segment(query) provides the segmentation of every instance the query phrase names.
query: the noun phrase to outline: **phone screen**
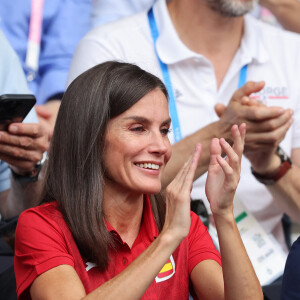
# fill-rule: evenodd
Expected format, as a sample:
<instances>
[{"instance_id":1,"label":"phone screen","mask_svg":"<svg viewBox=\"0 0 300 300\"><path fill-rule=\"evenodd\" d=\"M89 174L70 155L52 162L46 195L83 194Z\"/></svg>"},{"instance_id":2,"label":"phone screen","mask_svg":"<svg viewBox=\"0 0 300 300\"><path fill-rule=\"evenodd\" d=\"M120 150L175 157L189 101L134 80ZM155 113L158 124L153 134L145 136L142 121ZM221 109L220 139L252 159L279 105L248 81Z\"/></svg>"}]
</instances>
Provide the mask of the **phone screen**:
<instances>
[{"instance_id":1,"label":"phone screen","mask_svg":"<svg viewBox=\"0 0 300 300\"><path fill-rule=\"evenodd\" d=\"M34 95L28 94L6 94L1 96L0 97L0 130L7 130L10 123L22 122L26 116L35 104L36 102Z\"/></svg>"}]
</instances>

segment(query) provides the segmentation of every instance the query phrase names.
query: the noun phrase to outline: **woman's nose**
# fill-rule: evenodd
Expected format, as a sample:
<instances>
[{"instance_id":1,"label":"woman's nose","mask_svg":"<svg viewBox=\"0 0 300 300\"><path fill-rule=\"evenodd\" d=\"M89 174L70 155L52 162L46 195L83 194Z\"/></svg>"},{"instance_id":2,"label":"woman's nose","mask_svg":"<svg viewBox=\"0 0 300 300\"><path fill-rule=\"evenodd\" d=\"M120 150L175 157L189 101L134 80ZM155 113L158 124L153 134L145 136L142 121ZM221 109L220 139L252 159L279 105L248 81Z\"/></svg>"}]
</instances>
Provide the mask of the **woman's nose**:
<instances>
[{"instance_id":1,"label":"woman's nose","mask_svg":"<svg viewBox=\"0 0 300 300\"><path fill-rule=\"evenodd\" d=\"M152 137L151 146L150 144L149 150L150 152L155 153L160 155L164 154L168 151L170 147L170 143L169 142L168 137L164 136L160 133L158 134L153 134Z\"/></svg>"}]
</instances>

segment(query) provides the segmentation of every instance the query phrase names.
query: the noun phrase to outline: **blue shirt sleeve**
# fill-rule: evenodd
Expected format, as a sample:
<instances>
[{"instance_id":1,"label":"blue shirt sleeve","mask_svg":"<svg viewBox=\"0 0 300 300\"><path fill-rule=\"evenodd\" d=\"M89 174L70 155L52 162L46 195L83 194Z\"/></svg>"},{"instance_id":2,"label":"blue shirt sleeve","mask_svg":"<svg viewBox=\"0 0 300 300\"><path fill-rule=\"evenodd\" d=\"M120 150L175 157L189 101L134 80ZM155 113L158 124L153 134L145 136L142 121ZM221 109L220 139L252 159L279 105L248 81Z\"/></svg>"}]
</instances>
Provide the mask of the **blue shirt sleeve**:
<instances>
[{"instance_id":1,"label":"blue shirt sleeve","mask_svg":"<svg viewBox=\"0 0 300 300\"><path fill-rule=\"evenodd\" d=\"M91 17L92 26L94 27L123 18L142 11L147 10L154 4L155 0L128 0L124 1L116 0L93 0L93 7Z\"/></svg>"},{"instance_id":2,"label":"blue shirt sleeve","mask_svg":"<svg viewBox=\"0 0 300 300\"><path fill-rule=\"evenodd\" d=\"M42 47L40 55L39 67L40 81L37 97L41 102L45 102L50 97L54 95L65 91L67 78L73 54L78 43L83 36L90 28L91 0L52 0L50 1L45 1L44 8L44 16L42 38Z\"/></svg>"},{"instance_id":3,"label":"blue shirt sleeve","mask_svg":"<svg viewBox=\"0 0 300 300\"><path fill-rule=\"evenodd\" d=\"M30 93L27 84L23 71L18 58L16 54L11 47L5 37L2 31L0 29L0 50L1 48L0 57L0 95L8 93L9 94L20 94L24 93L26 94ZM0 161L0 192L1 192L10 188L10 170L6 162ZM37 123L37 117L33 108L24 121L28 122Z\"/></svg>"},{"instance_id":4,"label":"blue shirt sleeve","mask_svg":"<svg viewBox=\"0 0 300 300\"><path fill-rule=\"evenodd\" d=\"M4 161L0 161L0 192L2 192L6 190L10 189L10 184L11 186L10 179L10 174L11 174L10 170L8 166Z\"/></svg>"},{"instance_id":5,"label":"blue shirt sleeve","mask_svg":"<svg viewBox=\"0 0 300 300\"><path fill-rule=\"evenodd\" d=\"M39 58L39 68L33 81L28 82L30 90L36 95L38 105L44 103L51 97L64 92L66 87L66 82L72 57L79 40L87 33L90 28L91 0L51 0L44 1L41 46ZM14 49L17 53L22 64L23 68L26 74L26 68L25 63L27 48L27 41L29 30L31 0L0 0L0 26Z\"/></svg>"}]
</instances>

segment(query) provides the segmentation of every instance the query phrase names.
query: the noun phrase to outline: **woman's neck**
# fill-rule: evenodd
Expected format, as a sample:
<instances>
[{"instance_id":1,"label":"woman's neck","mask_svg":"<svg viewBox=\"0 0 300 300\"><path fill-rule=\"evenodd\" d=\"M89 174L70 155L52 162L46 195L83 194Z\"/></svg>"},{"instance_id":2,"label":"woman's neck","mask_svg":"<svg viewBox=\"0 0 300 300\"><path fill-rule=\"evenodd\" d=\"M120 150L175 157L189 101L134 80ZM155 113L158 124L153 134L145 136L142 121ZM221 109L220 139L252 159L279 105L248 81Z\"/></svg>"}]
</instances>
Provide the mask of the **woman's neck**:
<instances>
[{"instance_id":1,"label":"woman's neck","mask_svg":"<svg viewBox=\"0 0 300 300\"><path fill-rule=\"evenodd\" d=\"M115 186L111 187L107 184L104 189L103 204L104 213L106 219L110 224L118 233L121 237L124 242L125 242L131 247L135 240L138 234L140 229L143 211L143 193L132 193L126 192L120 188Z\"/></svg>"}]
</instances>

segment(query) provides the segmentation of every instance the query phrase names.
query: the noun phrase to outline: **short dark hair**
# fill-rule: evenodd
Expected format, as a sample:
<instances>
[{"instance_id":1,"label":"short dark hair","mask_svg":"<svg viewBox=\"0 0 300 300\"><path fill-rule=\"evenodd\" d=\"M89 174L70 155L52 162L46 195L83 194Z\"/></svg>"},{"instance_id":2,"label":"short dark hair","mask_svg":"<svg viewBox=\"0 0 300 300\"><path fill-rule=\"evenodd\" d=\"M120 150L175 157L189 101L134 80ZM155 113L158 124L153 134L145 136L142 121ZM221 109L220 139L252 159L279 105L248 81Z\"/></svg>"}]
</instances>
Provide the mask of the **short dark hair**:
<instances>
[{"instance_id":1,"label":"short dark hair","mask_svg":"<svg viewBox=\"0 0 300 300\"><path fill-rule=\"evenodd\" d=\"M88 70L75 79L67 89L63 97L57 119L49 153L49 158L41 201L41 203L57 201L63 216L73 235L83 258L96 263L101 270L105 270L108 265L108 247L114 247L112 235L107 232L102 205L102 191L104 171L102 156L105 145L105 136L108 123L110 119L119 115L131 107L150 91L158 88L168 97L167 91L160 79L153 75L132 64L110 61L98 65ZM162 226L164 217L163 205L151 199L154 215L160 231Z\"/></svg>"}]
</instances>

